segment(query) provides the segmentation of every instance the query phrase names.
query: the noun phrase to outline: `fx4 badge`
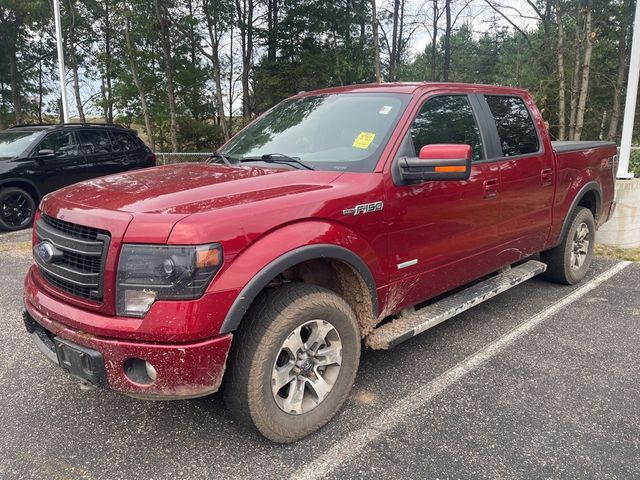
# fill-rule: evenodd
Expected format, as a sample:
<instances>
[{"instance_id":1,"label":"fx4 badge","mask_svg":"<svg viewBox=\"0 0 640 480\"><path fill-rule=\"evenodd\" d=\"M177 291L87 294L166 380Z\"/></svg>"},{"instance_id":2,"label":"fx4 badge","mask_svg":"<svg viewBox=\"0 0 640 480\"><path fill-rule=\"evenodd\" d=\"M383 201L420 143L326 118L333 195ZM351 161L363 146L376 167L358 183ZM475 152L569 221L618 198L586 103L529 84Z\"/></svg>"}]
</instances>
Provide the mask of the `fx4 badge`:
<instances>
[{"instance_id":1,"label":"fx4 badge","mask_svg":"<svg viewBox=\"0 0 640 480\"><path fill-rule=\"evenodd\" d=\"M355 207L343 210L343 215L353 215L355 216L361 214L371 213L383 210L383 202L381 201L366 204L356 205Z\"/></svg>"}]
</instances>

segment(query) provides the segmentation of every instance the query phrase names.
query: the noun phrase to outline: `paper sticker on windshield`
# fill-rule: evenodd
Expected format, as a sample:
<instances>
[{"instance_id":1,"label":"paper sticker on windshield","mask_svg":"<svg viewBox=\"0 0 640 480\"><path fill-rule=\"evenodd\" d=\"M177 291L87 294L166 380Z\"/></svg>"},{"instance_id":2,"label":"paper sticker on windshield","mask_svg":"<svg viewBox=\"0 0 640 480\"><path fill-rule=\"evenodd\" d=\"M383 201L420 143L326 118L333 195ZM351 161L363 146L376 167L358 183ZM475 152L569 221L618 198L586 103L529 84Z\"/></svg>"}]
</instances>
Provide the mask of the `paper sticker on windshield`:
<instances>
[{"instance_id":1,"label":"paper sticker on windshield","mask_svg":"<svg viewBox=\"0 0 640 480\"><path fill-rule=\"evenodd\" d=\"M367 132L361 132L355 140L352 145L352 147L362 149L366 149L370 146L373 141L375 137L375 133Z\"/></svg>"},{"instance_id":2,"label":"paper sticker on windshield","mask_svg":"<svg viewBox=\"0 0 640 480\"><path fill-rule=\"evenodd\" d=\"M387 115L391 112L393 107L391 106L382 106L379 111L379 114L383 115Z\"/></svg>"}]
</instances>

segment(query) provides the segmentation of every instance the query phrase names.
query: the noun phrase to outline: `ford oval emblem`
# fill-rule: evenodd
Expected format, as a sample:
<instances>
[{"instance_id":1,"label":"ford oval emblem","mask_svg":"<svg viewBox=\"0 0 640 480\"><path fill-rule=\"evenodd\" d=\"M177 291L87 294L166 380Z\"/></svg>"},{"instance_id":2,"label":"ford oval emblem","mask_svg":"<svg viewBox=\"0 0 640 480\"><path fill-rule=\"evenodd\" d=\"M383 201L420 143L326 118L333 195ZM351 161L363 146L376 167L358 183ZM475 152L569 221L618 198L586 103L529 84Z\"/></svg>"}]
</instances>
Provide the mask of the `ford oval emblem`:
<instances>
[{"instance_id":1,"label":"ford oval emblem","mask_svg":"<svg viewBox=\"0 0 640 480\"><path fill-rule=\"evenodd\" d=\"M55 257L56 251L55 247L51 243L47 241L43 241L36 246L36 252L40 259L46 263L51 263Z\"/></svg>"}]
</instances>

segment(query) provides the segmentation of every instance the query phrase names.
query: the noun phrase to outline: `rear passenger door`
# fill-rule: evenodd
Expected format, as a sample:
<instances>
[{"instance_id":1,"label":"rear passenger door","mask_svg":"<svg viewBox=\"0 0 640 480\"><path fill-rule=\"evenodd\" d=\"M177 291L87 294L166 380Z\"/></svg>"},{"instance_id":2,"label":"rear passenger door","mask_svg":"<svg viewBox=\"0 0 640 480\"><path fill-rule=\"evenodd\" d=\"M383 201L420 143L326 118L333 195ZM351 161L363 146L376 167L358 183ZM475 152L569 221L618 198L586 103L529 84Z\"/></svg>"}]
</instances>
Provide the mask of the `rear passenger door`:
<instances>
[{"instance_id":1,"label":"rear passenger door","mask_svg":"<svg viewBox=\"0 0 640 480\"><path fill-rule=\"evenodd\" d=\"M102 176L108 175L122 171L122 166L124 162L124 153L119 151L114 151L107 128L86 127L77 131L77 134L84 153L86 164L92 178Z\"/></svg>"},{"instance_id":2,"label":"rear passenger door","mask_svg":"<svg viewBox=\"0 0 640 480\"><path fill-rule=\"evenodd\" d=\"M120 152L123 157L123 164L120 171L142 168L151 166L150 162L148 149L140 139L132 133L124 131L110 131L114 151Z\"/></svg>"},{"instance_id":3,"label":"rear passenger door","mask_svg":"<svg viewBox=\"0 0 640 480\"><path fill-rule=\"evenodd\" d=\"M515 95L477 95L488 117L488 128L492 133L495 154L500 161L501 199L501 219L499 233L504 244L501 254L501 259L510 262L516 261L542 249L546 242L550 227L554 187L553 153L545 151L539 130L543 127L537 127L532 114L533 104L528 106L523 98Z\"/></svg>"}]
</instances>

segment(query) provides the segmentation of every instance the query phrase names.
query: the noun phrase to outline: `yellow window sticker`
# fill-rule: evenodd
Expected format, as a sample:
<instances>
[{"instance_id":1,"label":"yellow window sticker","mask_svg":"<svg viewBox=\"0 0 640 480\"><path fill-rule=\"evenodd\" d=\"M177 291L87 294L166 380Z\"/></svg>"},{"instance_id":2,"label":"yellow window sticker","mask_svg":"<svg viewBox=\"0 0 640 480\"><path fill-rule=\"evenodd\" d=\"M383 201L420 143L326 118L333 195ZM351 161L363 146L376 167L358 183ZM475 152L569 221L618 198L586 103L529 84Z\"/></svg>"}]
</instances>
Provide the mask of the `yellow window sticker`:
<instances>
[{"instance_id":1,"label":"yellow window sticker","mask_svg":"<svg viewBox=\"0 0 640 480\"><path fill-rule=\"evenodd\" d=\"M361 132L356 138L353 143L352 147L361 149L365 149L369 148L375 137L376 133L366 132Z\"/></svg>"}]
</instances>

